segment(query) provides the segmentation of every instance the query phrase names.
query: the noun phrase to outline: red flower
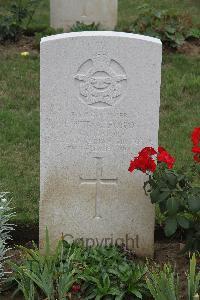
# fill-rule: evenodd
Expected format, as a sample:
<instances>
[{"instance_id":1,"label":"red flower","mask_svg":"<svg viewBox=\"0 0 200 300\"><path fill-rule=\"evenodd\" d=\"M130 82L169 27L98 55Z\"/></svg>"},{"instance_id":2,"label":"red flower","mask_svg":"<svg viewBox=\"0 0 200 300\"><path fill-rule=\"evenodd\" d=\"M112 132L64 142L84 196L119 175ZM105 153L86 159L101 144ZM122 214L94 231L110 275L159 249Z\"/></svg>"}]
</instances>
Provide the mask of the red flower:
<instances>
[{"instance_id":1,"label":"red flower","mask_svg":"<svg viewBox=\"0 0 200 300\"><path fill-rule=\"evenodd\" d=\"M166 163L169 169L173 168L173 166L175 162L175 158L174 158L162 147L158 147L158 153L157 158L158 162L162 162Z\"/></svg>"},{"instance_id":2,"label":"red flower","mask_svg":"<svg viewBox=\"0 0 200 300\"><path fill-rule=\"evenodd\" d=\"M195 127L191 135L191 139L193 143L194 146L198 146L200 142L200 127L196 127L196 129Z\"/></svg>"},{"instance_id":3,"label":"red flower","mask_svg":"<svg viewBox=\"0 0 200 300\"><path fill-rule=\"evenodd\" d=\"M80 285L75 283L75 285L74 283L71 289L73 293L78 293L80 291L81 287Z\"/></svg>"},{"instance_id":4,"label":"red flower","mask_svg":"<svg viewBox=\"0 0 200 300\"><path fill-rule=\"evenodd\" d=\"M156 164L154 160L151 156L157 153L156 152L152 147L146 147L140 151L137 157L135 157L132 161L131 159L130 165L128 171L131 172L132 172L137 169L137 170L141 170L143 173L147 173L145 172L148 171L154 172L156 169Z\"/></svg>"},{"instance_id":5,"label":"red flower","mask_svg":"<svg viewBox=\"0 0 200 300\"><path fill-rule=\"evenodd\" d=\"M200 163L200 155L199 154L195 154L194 157L194 159L195 161Z\"/></svg>"},{"instance_id":6,"label":"red flower","mask_svg":"<svg viewBox=\"0 0 200 300\"><path fill-rule=\"evenodd\" d=\"M142 149L139 153L139 155L147 154L147 155L151 156L157 154L156 150L152 147L146 147Z\"/></svg>"},{"instance_id":7,"label":"red flower","mask_svg":"<svg viewBox=\"0 0 200 300\"><path fill-rule=\"evenodd\" d=\"M196 155L194 155L194 159L196 162L200 162L200 146L198 147L199 146L195 146L192 148L192 152Z\"/></svg>"},{"instance_id":8,"label":"red flower","mask_svg":"<svg viewBox=\"0 0 200 300\"><path fill-rule=\"evenodd\" d=\"M193 143L194 147L193 146L192 151L195 155L194 154L194 159L196 162L200 162L200 127L195 127L191 135L191 139Z\"/></svg>"},{"instance_id":9,"label":"red flower","mask_svg":"<svg viewBox=\"0 0 200 300\"><path fill-rule=\"evenodd\" d=\"M200 146L198 147L199 146L195 146L192 148L192 152L195 153L200 154Z\"/></svg>"}]
</instances>

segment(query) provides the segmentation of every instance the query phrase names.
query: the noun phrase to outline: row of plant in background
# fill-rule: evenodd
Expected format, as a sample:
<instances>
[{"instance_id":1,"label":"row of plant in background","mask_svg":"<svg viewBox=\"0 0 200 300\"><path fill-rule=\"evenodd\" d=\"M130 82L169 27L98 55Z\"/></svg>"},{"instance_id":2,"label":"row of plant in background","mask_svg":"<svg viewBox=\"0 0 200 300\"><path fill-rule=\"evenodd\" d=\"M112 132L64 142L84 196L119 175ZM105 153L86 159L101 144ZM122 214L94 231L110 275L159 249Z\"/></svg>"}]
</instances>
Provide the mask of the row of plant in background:
<instances>
[{"instance_id":1,"label":"row of plant in background","mask_svg":"<svg viewBox=\"0 0 200 300\"><path fill-rule=\"evenodd\" d=\"M3 42L7 40L15 41L25 32L29 25L40 2L40 0L17 0L19 1L14 1L8 6L7 11L5 14L0 16L0 42Z\"/></svg>"},{"instance_id":2,"label":"row of plant in background","mask_svg":"<svg viewBox=\"0 0 200 300\"><path fill-rule=\"evenodd\" d=\"M155 265L151 266L149 262L147 264L131 259L126 254L123 250L116 246L102 247L102 246L86 248L79 244L69 244L61 238L54 253L51 255L47 232L46 246L44 255L41 255L37 248L31 249L21 248L24 254L23 261L17 265L13 263L13 280L19 285L15 293L22 292L25 300L44 299L54 300L75 299L114 299L118 300L123 299L144 299L171 300L179 299L178 278L173 269L170 265L166 265L162 268ZM190 269L187 275L188 279L188 300L193 300L193 296L197 294L200 288L200 272L197 271L196 264L196 258L194 254L190 261Z\"/></svg>"},{"instance_id":3,"label":"row of plant in background","mask_svg":"<svg viewBox=\"0 0 200 300\"><path fill-rule=\"evenodd\" d=\"M159 38L165 45L176 48L181 45L187 40L192 38L196 39L200 39L200 26L194 26L191 16L187 14L183 14L181 15L176 13L169 10L157 10L151 6L146 4L138 8L140 12L137 18L130 27L125 30L136 33L140 33L146 35Z\"/></svg>"},{"instance_id":4,"label":"row of plant in background","mask_svg":"<svg viewBox=\"0 0 200 300\"><path fill-rule=\"evenodd\" d=\"M34 47L39 50L40 48L40 42L42 37L53 35L65 32L60 28L56 29L49 27L50 28L46 28L44 31L40 32L35 32L35 36ZM89 24L85 24L81 22L76 22L70 29L70 31L74 32L85 31L96 31L100 30L100 25L98 24L93 23Z\"/></svg>"},{"instance_id":5,"label":"row of plant in background","mask_svg":"<svg viewBox=\"0 0 200 300\"><path fill-rule=\"evenodd\" d=\"M200 251L200 186L193 186L190 180L183 174L176 172L173 168L175 160L164 148L159 147L157 152L153 147L146 147L139 152L138 156L133 158L130 163L129 171L139 170L148 175L149 179L145 183L144 188L146 193L150 194L151 200L152 203L156 203L164 217L165 228L164 228L166 236L168 237L172 235L180 228L185 232L186 240L186 246L184 250ZM196 168L200 175L200 127L194 129L191 135L191 139L193 144L192 151L194 155L194 159Z\"/></svg>"},{"instance_id":6,"label":"row of plant in background","mask_svg":"<svg viewBox=\"0 0 200 300\"><path fill-rule=\"evenodd\" d=\"M12 210L9 205L10 205L10 203L7 198L7 193L0 193L0 290L1 288L1 282L5 279L6 275L4 269L4 265L6 260L8 259L7 254L8 249L7 247L7 243L10 238L11 238L10 235L11 230L13 230L13 227L9 222L11 218L14 214L12 211Z\"/></svg>"},{"instance_id":7,"label":"row of plant in background","mask_svg":"<svg viewBox=\"0 0 200 300\"><path fill-rule=\"evenodd\" d=\"M40 48L40 42L42 37L53 35L65 32L60 28L56 29L49 27L50 28L46 28L44 31L40 32L35 32L35 36L34 47L39 50ZM70 29L70 31L74 32L85 31L96 31L100 30L100 25L98 24L93 23L89 24L85 24L81 22L76 22Z\"/></svg>"},{"instance_id":8,"label":"row of plant in background","mask_svg":"<svg viewBox=\"0 0 200 300\"><path fill-rule=\"evenodd\" d=\"M182 45L186 40L193 39L200 39L200 25L194 25L191 16L187 14L181 14L175 13L170 10L158 10L146 4L138 8L139 14L135 21L127 28L118 27L117 30L143 34L155 37L160 38L165 45L176 48ZM31 24L35 11L42 0L14 0L8 8L6 14L0 16L0 42L7 40L16 41L23 33L28 34L36 35L36 43L38 48L38 39L44 36L62 32L62 30L56 30L47 27L37 28L31 28ZM71 27L71 31L92 31L101 30L100 25L93 23L88 25L81 22L78 22Z\"/></svg>"}]
</instances>

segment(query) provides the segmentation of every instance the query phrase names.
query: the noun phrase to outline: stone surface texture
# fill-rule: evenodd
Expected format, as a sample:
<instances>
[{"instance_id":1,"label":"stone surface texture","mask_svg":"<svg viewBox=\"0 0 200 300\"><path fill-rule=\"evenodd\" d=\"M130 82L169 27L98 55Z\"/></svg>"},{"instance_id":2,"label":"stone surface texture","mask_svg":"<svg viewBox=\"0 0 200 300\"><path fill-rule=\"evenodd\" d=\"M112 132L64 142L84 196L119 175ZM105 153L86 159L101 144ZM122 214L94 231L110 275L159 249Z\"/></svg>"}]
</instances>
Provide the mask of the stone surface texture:
<instances>
[{"instance_id":1,"label":"stone surface texture","mask_svg":"<svg viewBox=\"0 0 200 300\"><path fill-rule=\"evenodd\" d=\"M158 139L162 48L160 40L153 38L132 34L112 32L84 32L80 33L69 33L43 38L41 42L41 188L40 211L40 247L44 247L45 229L47 225L53 246L63 233L68 241L81 238L86 245L92 244L125 243L129 248L133 248L140 255L153 255L154 237L154 207L143 191L143 183L146 178L144 174L138 171L133 174L128 173L129 162L131 158L131 154L136 155L144 146L152 146L157 147Z\"/></svg>"},{"instance_id":2,"label":"stone surface texture","mask_svg":"<svg viewBox=\"0 0 200 300\"><path fill-rule=\"evenodd\" d=\"M118 0L50 0L50 10L51 26L54 28L63 28L67 31L70 31L70 27L76 23L77 21L82 22L86 24L90 24L94 22L97 24L100 24L102 29L113 30L117 24Z\"/></svg>"}]
</instances>

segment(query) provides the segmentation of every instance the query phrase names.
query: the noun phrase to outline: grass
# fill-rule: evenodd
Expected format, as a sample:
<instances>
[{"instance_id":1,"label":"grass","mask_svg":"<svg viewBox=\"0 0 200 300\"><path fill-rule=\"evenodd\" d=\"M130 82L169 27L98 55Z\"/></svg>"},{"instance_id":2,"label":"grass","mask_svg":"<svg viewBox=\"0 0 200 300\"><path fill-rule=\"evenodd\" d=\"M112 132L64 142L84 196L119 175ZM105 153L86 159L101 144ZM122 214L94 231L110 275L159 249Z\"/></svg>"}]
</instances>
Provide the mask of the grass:
<instances>
[{"instance_id":1,"label":"grass","mask_svg":"<svg viewBox=\"0 0 200 300\"><path fill-rule=\"evenodd\" d=\"M19 54L14 53L8 56L1 54L0 73L0 83L1 87L0 96L0 150L0 191L10 191L14 199L14 206L17 212L16 218L17 222L38 222L38 216L39 182L39 58L38 56L27 59L23 59Z\"/></svg>"},{"instance_id":2,"label":"grass","mask_svg":"<svg viewBox=\"0 0 200 300\"><path fill-rule=\"evenodd\" d=\"M125 27L131 23L135 19L138 14L139 10L138 8L143 5L147 4L154 8L159 10L162 9L169 9L176 12L185 14L189 13L192 17L194 23L199 23L200 9L200 4L199 0L145 0L119 0L119 25L123 27Z\"/></svg>"},{"instance_id":3,"label":"grass","mask_svg":"<svg viewBox=\"0 0 200 300\"><path fill-rule=\"evenodd\" d=\"M160 116L160 120L159 143L171 151L173 155L177 158L176 166L178 169L182 168L187 169L192 163L190 136L193 127L200 126L200 104L199 100L200 92L200 58L196 57L190 57L178 54L164 55L162 74L161 99Z\"/></svg>"},{"instance_id":4,"label":"grass","mask_svg":"<svg viewBox=\"0 0 200 300\"><path fill-rule=\"evenodd\" d=\"M39 179L39 54L32 53L29 57L20 57L20 50L13 46L8 48L1 48L0 55L0 143L0 190L5 191L10 191L13 196L13 203L17 212L15 219L16 223L38 223ZM200 92L200 58L188 56L180 54L165 54L163 62L161 96L160 120L159 143L170 151L177 159L176 165L178 169L182 168L187 169L192 162L191 146L189 138L190 133L194 126L200 126L200 104L199 100ZM135 7L142 2L138 0L119 0L119 22L124 23L129 22L136 14ZM156 1L151 0L156 6L164 8L172 4L177 9L184 11L188 10L194 12L193 16L195 19L198 14L198 1L188 1L184 0L176 1ZM32 24L48 25L49 16L48 11L48 1L43 1L40 8L37 12ZM9 1L1 0L0 7Z\"/></svg>"}]
</instances>

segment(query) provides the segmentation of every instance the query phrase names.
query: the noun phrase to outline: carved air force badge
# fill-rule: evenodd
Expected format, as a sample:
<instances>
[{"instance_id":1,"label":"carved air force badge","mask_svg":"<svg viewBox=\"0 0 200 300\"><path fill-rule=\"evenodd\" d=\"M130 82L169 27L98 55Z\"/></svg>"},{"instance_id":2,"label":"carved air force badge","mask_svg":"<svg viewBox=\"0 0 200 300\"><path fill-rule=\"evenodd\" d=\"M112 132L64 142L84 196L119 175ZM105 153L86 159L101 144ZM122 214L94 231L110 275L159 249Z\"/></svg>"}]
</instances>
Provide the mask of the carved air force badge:
<instances>
[{"instance_id":1,"label":"carved air force badge","mask_svg":"<svg viewBox=\"0 0 200 300\"><path fill-rule=\"evenodd\" d=\"M114 105L117 100L121 97L125 90L126 86L127 77L125 72L122 66L116 61L109 58L106 54L102 53L97 53L95 57L84 62L79 68L77 73L74 77L77 82L79 87L79 93L82 100L88 105L96 107L108 107Z\"/></svg>"}]
</instances>

